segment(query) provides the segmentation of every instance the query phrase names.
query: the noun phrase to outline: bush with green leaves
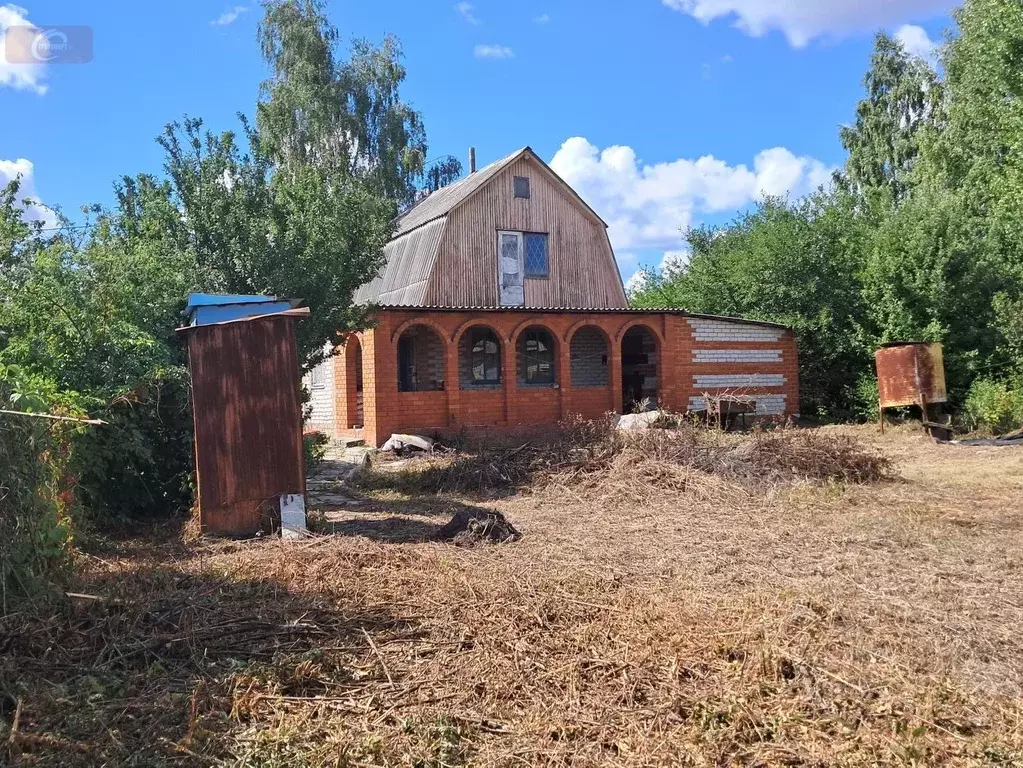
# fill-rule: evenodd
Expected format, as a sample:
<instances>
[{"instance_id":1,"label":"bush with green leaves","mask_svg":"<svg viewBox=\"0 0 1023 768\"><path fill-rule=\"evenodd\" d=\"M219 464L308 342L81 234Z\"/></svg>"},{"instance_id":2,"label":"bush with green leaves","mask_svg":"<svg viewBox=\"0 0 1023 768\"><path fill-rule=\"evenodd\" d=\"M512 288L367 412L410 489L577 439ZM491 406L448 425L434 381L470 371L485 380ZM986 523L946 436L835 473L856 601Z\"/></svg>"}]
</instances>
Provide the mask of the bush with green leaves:
<instances>
[{"instance_id":1,"label":"bush with green leaves","mask_svg":"<svg viewBox=\"0 0 1023 768\"><path fill-rule=\"evenodd\" d=\"M69 472L69 439L75 428L54 420L16 414L0 414L0 522L0 611L5 613L14 602L38 592L59 572L67 557L71 541L70 513L74 498L74 477ZM38 413L49 410L50 401L41 394L42 382L33 379L17 368L0 365L0 409Z\"/></svg>"},{"instance_id":2,"label":"bush with green leaves","mask_svg":"<svg viewBox=\"0 0 1023 768\"><path fill-rule=\"evenodd\" d=\"M983 378L975 381L969 390L964 405L963 414L967 427L977 431L996 435L1006 433L1023 427L1023 380L1009 381Z\"/></svg>"}]
</instances>

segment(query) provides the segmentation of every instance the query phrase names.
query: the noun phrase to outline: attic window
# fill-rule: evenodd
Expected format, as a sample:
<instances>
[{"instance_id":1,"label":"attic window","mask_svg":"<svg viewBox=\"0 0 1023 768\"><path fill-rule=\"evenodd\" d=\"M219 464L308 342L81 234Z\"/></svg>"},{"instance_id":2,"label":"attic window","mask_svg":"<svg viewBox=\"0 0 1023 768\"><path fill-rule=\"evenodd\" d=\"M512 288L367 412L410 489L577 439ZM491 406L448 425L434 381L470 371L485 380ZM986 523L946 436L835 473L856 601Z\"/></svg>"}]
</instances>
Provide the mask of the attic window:
<instances>
[{"instance_id":1,"label":"attic window","mask_svg":"<svg viewBox=\"0 0 1023 768\"><path fill-rule=\"evenodd\" d=\"M514 179L514 198L530 199L530 182L528 177L515 176Z\"/></svg>"},{"instance_id":2,"label":"attic window","mask_svg":"<svg viewBox=\"0 0 1023 768\"><path fill-rule=\"evenodd\" d=\"M526 277L547 277L549 273L548 250L548 235L540 233L524 233L524 273Z\"/></svg>"}]
</instances>

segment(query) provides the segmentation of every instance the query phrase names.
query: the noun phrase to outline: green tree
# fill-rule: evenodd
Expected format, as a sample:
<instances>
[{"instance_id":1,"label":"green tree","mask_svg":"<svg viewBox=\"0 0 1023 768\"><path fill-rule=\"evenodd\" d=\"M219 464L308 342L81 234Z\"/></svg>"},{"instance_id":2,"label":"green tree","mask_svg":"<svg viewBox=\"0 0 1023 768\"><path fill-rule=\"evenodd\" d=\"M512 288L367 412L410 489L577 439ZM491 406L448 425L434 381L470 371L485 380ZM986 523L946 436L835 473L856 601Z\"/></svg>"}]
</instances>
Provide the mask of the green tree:
<instances>
[{"instance_id":1,"label":"green tree","mask_svg":"<svg viewBox=\"0 0 1023 768\"><path fill-rule=\"evenodd\" d=\"M338 332L365 327L369 310L352 302L356 289L375 275L381 264L383 247L390 235L393 203L374 194L362 180L309 165L293 165L286 173L274 168L255 134L249 131L249 153L240 152L234 135L203 132L200 120L170 125L160 141L165 150L169 183L161 188L167 197L144 204L142 208L128 205L122 192L121 214L125 218L149 215L145 205L156 206L160 216L170 208L181 211L168 230L171 247L184 247L194 266L195 289L215 292L272 294L303 299L312 311L309 318L296 325L301 363L306 371L323 360L327 343L336 340ZM144 178L124 185L123 190L157 186Z\"/></svg>"},{"instance_id":2,"label":"green tree","mask_svg":"<svg viewBox=\"0 0 1023 768\"><path fill-rule=\"evenodd\" d=\"M1003 369L1006 356L1023 371L1023 333L1019 319L1023 304L1023 159L1023 15L1023 6L1014 0L968 0L954 14L960 33L947 45L943 61L947 76L947 125L925 148L928 178L941 185L947 194L957 196L967 216L967 236L972 239L974 258L982 263L991 275L988 294L994 297L994 320L987 333L1000 341L1000 353L988 365L996 369Z\"/></svg>"},{"instance_id":3,"label":"green tree","mask_svg":"<svg viewBox=\"0 0 1023 768\"><path fill-rule=\"evenodd\" d=\"M68 229L43 239L39 231L24 225L22 208L0 205L0 231L13 234L0 275L0 329L0 366L24 371L30 377L49 382L52 389L51 405L86 412L110 422L105 428L89 430L74 439L70 470L79 479L78 496L95 517L130 516L180 507L187 489L183 481L190 468L189 418L182 352L172 336L191 280L188 265L178 252L158 247L146 239L124 235L110 215L100 215L83 239Z\"/></svg>"},{"instance_id":4,"label":"green tree","mask_svg":"<svg viewBox=\"0 0 1023 768\"><path fill-rule=\"evenodd\" d=\"M805 413L838 414L854 409L854 383L869 366L870 359L860 342L864 309L857 275L861 271L866 230L854 211L854 200L842 193L818 193L797 204L770 198L726 227L693 229L686 234L691 254L686 264L652 276L650 282L633 299L634 305L681 307L693 312L745 317L783 323L794 328L799 344L803 409Z\"/></svg>"},{"instance_id":5,"label":"green tree","mask_svg":"<svg viewBox=\"0 0 1023 768\"><path fill-rule=\"evenodd\" d=\"M863 80L866 96L857 104L855 123L840 128L840 140L848 153L844 173L837 175L840 184L865 198L870 207L883 211L899 204L906 196L912 183L911 175L919 153L922 133L934 124L941 111L942 86L935 73L926 62L907 53L901 44L883 32L877 35L869 69Z\"/></svg>"},{"instance_id":6,"label":"green tree","mask_svg":"<svg viewBox=\"0 0 1023 768\"><path fill-rule=\"evenodd\" d=\"M406 75L399 41L389 35L378 48L364 40L353 40L348 60L338 55L339 34L326 15L324 5L318 0L267 0L259 34L261 50L272 74L262 85L262 98L257 108L257 124L263 151L278 168L290 172L297 168L314 166L331 178L352 177L365 181L368 189L404 209L415 201L420 184L441 186L461 174L461 163L449 157L426 178L427 138L421 115L401 98L399 91Z\"/></svg>"}]
</instances>

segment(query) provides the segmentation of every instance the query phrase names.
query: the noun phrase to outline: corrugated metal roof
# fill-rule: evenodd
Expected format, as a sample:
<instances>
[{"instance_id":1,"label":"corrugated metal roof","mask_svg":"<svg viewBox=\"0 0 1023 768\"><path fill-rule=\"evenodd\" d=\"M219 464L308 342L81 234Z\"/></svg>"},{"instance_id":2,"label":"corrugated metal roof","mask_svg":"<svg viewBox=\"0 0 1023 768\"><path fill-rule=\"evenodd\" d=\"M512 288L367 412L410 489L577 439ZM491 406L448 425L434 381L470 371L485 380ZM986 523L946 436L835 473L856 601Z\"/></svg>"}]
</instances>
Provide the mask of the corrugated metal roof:
<instances>
[{"instance_id":1,"label":"corrugated metal roof","mask_svg":"<svg viewBox=\"0 0 1023 768\"><path fill-rule=\"evenodd\" d=\"M428 281L433 269L447 220L446 216L434 220L425 225L392 239L384 248L385 265L372 281L360 287L355 296L355 302L361 304L370 303L412 305L422 302Z\"/></svg>"},{"instance_id":2,"label":"corrugated metal roof","mask_svg":"<svg viewBox=\"0 0 1023 768\"><path fill-rule=\"evenodd\" d=\"M792 330L789 326L773 322L689 312L678 308L655 308L633 307L624 308L604 307L567 308L563 307L461 306L446 306L430 305L424 306L410 305L393 305L381 306L381 310L447 312L476 312L480 313L499 312L515 312L557 314L666 314L745 325L752 325L776 328L784 330Z\"/></svg>"},{"instance_id":3,"label":"corrugated metal roof","mask_svg":"<svg viewBox=\"0 0 1023 768\"><path fill-rule=\"evenodd\" d=\"M395 231L396 236L410 231L422 225L445 215L479 189L530 148L526 147L518 150L459 181L433 192L399 217Z\"/></svg>"}]
</instances>

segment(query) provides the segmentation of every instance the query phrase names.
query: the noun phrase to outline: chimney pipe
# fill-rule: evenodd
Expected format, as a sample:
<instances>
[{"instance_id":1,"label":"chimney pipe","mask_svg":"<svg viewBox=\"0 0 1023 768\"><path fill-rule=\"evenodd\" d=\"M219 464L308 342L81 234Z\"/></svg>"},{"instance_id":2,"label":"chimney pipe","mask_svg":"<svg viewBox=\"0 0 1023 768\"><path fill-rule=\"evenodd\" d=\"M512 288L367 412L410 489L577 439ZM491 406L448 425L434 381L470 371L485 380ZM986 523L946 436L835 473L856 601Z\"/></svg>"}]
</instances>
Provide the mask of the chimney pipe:
<instances>
[{"instance_id":1,"label":"chimney pipe","mask_svg":"<svg viewBox=\"0 0 1023 768\"><path fill-rule=\"evenodd\" d=\"M477 171L476 165L476 152L475 147L470 147L469 152L469 171L471 175Z\"/></svg>"}]
</instances>

